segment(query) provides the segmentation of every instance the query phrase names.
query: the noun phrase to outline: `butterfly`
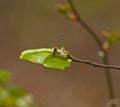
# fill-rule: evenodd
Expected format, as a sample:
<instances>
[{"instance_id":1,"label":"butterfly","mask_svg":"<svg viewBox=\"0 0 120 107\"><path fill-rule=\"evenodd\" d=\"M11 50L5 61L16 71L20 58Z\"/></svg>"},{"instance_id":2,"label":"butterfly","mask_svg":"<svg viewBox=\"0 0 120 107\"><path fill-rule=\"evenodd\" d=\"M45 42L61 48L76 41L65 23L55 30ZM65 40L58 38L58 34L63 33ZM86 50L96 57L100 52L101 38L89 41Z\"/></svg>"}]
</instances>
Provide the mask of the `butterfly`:
<instances>
[{"instance_id":1,"label":"butterfly","mask_svg":"<svg viewBox=\"0 0 120 107\"><path fill-rule=\"evenodd\" d=\"M23 51L20 56L20 59L24 59L32 62L44 65L46 67L50 68L63 69L70 66L70 64L71 60L66 56L70 53L63 48L60 48L60 49L56 47L52 47L54 48L48 48L32 49Z\"/></svg>"}]
</instances>

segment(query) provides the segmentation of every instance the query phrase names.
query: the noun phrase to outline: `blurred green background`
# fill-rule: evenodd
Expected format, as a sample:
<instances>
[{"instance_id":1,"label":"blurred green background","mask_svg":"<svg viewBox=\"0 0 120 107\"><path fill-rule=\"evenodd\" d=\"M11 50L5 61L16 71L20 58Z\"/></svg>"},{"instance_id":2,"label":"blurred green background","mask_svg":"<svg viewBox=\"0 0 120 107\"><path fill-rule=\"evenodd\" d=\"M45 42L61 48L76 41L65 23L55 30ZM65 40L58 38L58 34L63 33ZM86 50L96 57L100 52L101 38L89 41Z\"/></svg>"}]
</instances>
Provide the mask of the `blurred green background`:
<instances>
[{"instance_id":1,"label":"blurred green background","mask_svg":"<svg viewBox=\"0 0 120 107\"><path fill-rule=\"evenodd\" d=\"M106 79L102 68L95 68L88 65L73 63L71 67L62 71L62 70L49 69L37 64L22 60L19 59L19 56L22 51L26 49L49 47L57 46L60 47L64 46L68 50L75 56L79 58L88 59L93 61L102 63L102 60L98 57L97 52L99 51L98 47L91 36L87 33L85 29L83 28L77 23L66 20L62 15L58 13L56 7L57 3L64 2L66 1L62 0L16 0L0 0L0 69L6 69L12 71L13 75L12 83L17 84L23 87L37 99L35 100L39 103L39 107L78 107L82 106L87 107L99 107L104 106L108 101L108 91L106 83ZM98 33L101 39L101 31L105 30L108 31L116 31L120 30L120 0L74 0L74 3L79 13L86 22ZM120 65L120 47L120 43L116 43L112 48L109 54L110 63L114 65ZM115 94L116 98L120 98L120 87L119 83L120 79L120 72L112 70Z\"/></svg>"}]
</instances>

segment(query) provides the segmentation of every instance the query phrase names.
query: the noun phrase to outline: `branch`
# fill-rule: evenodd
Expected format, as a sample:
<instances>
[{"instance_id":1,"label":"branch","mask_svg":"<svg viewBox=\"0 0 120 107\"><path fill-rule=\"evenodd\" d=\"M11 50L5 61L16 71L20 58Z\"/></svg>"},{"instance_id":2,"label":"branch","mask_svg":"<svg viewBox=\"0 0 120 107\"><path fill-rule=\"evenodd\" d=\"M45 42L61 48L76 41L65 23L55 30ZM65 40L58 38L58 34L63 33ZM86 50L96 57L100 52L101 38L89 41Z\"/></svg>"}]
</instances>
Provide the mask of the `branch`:
<instances>
[{"instance_id":1,"label":"branch","mask_svg":"<svg viewBox=\"0 0 120 107\"><path fill-rule=\"evenodd\" d=\"M107 65L103 64L96 63L89 60L82 60L74 57L70 55L69 54L69 59L70 59L74 62L78 62L83 63L89 65L91 65L95 67L99 67L113 69L120 70L120 66Z\"/></svg>"},{"instance_id":2,"label":"branch","mask_svg":"<svg viewBox=\"0 0 120 107\"><path fill-rule=\"evenodd\" d=\"M81 17L78 13L72 1L71 0L67 0L68 2L71 6L71 8L74 14L76 15L78 23L82 25L87 31L88 32L90 33L93 38L94 38L98 45L101 50L102 50L102 46L101 48L102 44L101 46L102 43L98 36L97 35L86 23Z\"/></svg>"},{"instance_id":3,"label":"branch","mask_svg":"<svg viewBox=\"0 0 120 107\"><path fill-rule=\"evenodd\" d=\"M101 50L105 53L105 56L102 58L105 65L99 64L97 64L93 62L87 60L85 61L74 58L73 59L74 62L79 62L84 63L95 66L96 67L104 67L105 69L105 73L107 81L109 92L109 98L112 99L114 98L114 93L112 81L112 77L111 72L106 68L116 69L120 70L120 67L118 66L111 66L107 65L110 64L108 62L107 53L103 50L102 45L102 43L98 36L91 28L92 27L89 27L86 23L81 17L78 13L72 1L73 0L67 0L68 2L71 6L71 8L74 14L76 15L78 23L82 25L94 39L98 45Z\"/></svg>"},{"instance_id":4,"label":"branch","mask_svg":"<svg viewBox=\"0 0 120 107\"><path fill-rule=\"evenodd\" d=\"M112 74L109 69L106 68L105 70L106 80L108 81L106 81L108 85L109 91L108 89L110 99L114 99L115 98L114 91L113 83L112 80L113 82L112 78ZM108 58L108 53L105 53L105 56L103 58L104 64L105 64L109 65ZM110 106L113 107L115 107L115 105Z\"/></svg>"}]
</instances>

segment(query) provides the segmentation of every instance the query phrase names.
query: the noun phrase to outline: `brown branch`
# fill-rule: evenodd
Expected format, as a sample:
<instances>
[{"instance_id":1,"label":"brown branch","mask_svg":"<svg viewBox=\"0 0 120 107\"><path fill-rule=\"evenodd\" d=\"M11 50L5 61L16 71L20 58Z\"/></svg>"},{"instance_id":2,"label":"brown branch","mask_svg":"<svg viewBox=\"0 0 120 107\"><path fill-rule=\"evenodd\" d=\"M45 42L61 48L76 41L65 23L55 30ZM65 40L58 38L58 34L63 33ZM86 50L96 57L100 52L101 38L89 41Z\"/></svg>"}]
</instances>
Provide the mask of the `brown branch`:
<instances>
[{"instance_id":1,"label":"brown branch","mask_svg":"<svg viewBox=\"0 0 120 107\"><path fill-rule=\"evenodd\" d=\"M78 62L86 64L91 65L95 67L107 68L112 69L120 70L120 66L107 65L93 62L89 60L82 60L74 57L70 55L69 56L68 58L70 59L74 62Z\"/></svg>"},{"instance_id":2,"label":"brown branch","mask_svg":"<svg viewBox=\"0 0 120 107\"><path fill-rule=\"evenodd\" d=\"M103 67L105 68L105 73L107 81L109 93L109 97L110 99L114 99L114 93L112 81L112 76L110 70L106 68L117 69L119 69L120 70L119 66L110 66L109 68L108 63L109 65L108 60L107 53L103 50L102 45L102 43L98 36L93 30L92 28L91 30L91 26L90 28L86 23L81 17L78 13L72 1L73 0L67 0L68 2L71 6L71 8L74 14L76 15L78 23L82 25L86 30L94 39L98 45L101 51L102 50L105 54L106 55L102 58L105 65L104 67L103 65L101 66L101 63L100 66L99 65L99 64L95 65L97 64L90 61L86 60L88 61L81 61L77 59L75 60L77 61L73 60L76 62L79 62L89 64L97 67Z\"/></svg>"},{"instance_id":3,"label":"brown branch","mask_svg":"<svg viewBox=\"0 0 120 107\"><path fill-rule=\"evenodd\" d=\"M71 8L74 14L76 15L78 23L82 25L82 27L84 27L87 31L88 32L90 33L93 38L94 38L98 45L101 50L102 50L102 49L101 45L102 47L101 43L102 45L101 41L97 35L90 27L90 26L87 25L87 24L81 17L78 13L72 1L71 0L67 0L68 2L71 6Z\"/></svg>"},{"instance_id":4,"label":"brown branch","mask_svg":"<svg viewBox=\"0 0 120 107\"><path fill-rule=\"evenodd\" d=\"M107 91L109 91L109 95L111 99L114 99L115 97L114 92L114 88L112 84L112 74L109 69L105 68L107 69L105 69L106 81L108 85L109 90ZM105 53L105 56L103 58L104 64L108 64L107 65L109 64L108 59L108 53ZM115 105L110 106L113 107L115 107Z\"/></svg>"}]
</instances>

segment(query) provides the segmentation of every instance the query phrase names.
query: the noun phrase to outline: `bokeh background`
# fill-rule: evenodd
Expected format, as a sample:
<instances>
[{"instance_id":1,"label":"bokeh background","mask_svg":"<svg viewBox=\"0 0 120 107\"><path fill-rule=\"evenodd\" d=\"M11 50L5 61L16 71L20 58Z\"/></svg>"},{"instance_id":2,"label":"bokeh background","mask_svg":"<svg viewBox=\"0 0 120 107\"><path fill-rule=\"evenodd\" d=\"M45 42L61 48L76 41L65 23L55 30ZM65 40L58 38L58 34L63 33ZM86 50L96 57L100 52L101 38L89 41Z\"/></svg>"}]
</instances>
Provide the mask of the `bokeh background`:
<instances>
[{"instance_id":1,"label":"bokeh background","mask_svg":"<svg viewBox=\"0 0 120 107\"><path fill-rule=\"evenodd\" d=\"M13 74L12 84L13 83L23 87L30 93L35 97L36 101L39 105L39 107L78 107L82 106L87 107L104 107L108 101L108 90L105 76L104 72L102 68L95 68L91 66L77 63L72 63L71 67L64 70L60 70L50 69L43 67L43 66L19 59L19 56L22 51L26 49L38 48L58 46L59 47L64 47L68 50L75 56L79 58L88 59L97 62L102 63L102 61L97 54L99 50L98 47L93 39L84 28L81 27L78 23L66 20L62 15L57 12L56 5L61 2L66 2L63 0L4 0L0 0L0 69L10 70ZM95 31L102 39L101 31L120 31L120 0L74 0L74 4L82 17ZM109 53L109 60L111 64L116 65L120 65L120 42L114 45ZM115 94L116 98L120 98L120 83L119 85L120 77L120 71L111 70L114 87Z\"/></svg>"}]
</instances>

